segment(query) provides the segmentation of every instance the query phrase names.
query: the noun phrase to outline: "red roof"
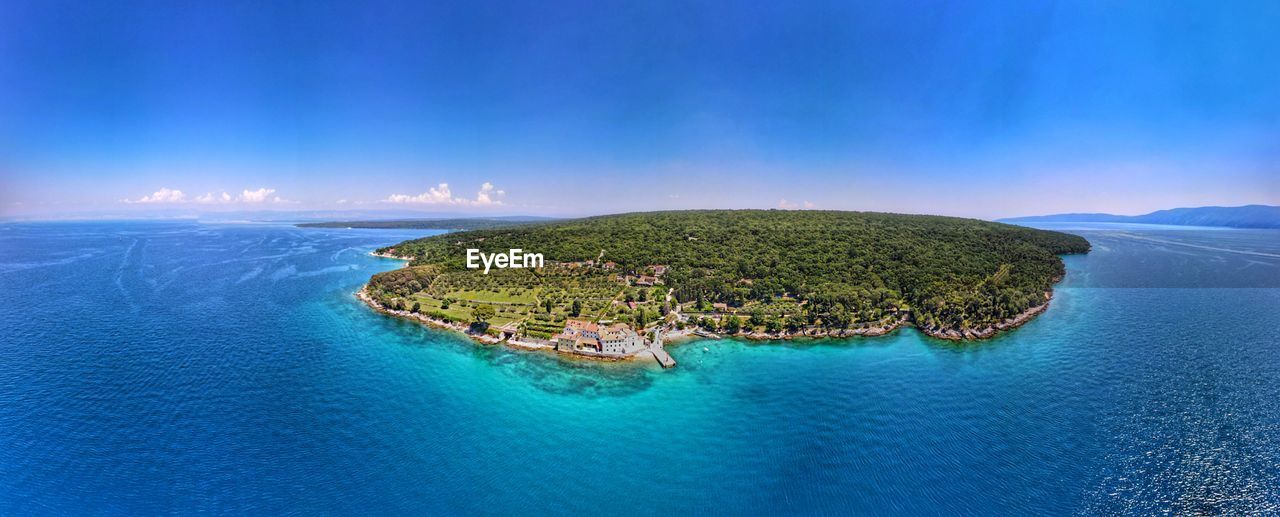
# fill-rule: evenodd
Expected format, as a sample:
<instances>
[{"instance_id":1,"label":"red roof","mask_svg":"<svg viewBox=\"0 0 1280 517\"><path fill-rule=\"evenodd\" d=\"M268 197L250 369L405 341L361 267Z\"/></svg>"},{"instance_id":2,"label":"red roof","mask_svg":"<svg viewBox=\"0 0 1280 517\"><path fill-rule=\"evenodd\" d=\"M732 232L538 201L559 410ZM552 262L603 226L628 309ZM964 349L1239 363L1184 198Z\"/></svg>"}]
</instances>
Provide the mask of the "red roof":
<instances>
[{"instance_id":1,"label":"red roof","mask_svg":"<svg viewBox=\"0 0 1280 517\"><path fill-rule=\"evenodd\" d=\"M587 321L571 319L566 321L566 328L582 331L598 332L598 325Z\"/></svg>"}]
</instances>

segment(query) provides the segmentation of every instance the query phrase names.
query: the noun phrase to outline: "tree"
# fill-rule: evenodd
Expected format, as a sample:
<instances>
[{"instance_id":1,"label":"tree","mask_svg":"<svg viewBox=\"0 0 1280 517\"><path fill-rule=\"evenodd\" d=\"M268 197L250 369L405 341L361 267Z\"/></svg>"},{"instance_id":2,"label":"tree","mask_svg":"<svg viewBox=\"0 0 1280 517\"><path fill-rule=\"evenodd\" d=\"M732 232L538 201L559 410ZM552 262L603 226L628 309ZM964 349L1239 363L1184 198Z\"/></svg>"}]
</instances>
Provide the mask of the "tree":
<instances>
[{"instance_id":1,"label":"tree","mask_svg":"<svg viewBox=\"0 0 1280 517\"><path fill-rule=\"evenodd\" d=\"M804 327L806 323L806 319L802 316L798 314L792 314L786 318L786 328L791 331L796 331Z\"/></svg>"},{"instance_id":2,"label":"tree","mask_svg":"<svg viewBox=\"0 0 1280 517\"><path fill-rule=\"evenodd\" d=\"M754 309L751 313L749 320L749 324L754 327L764 325L765 323L765 319L763 311L759 309Z\"/></svg>"},{"instance_id":3,"label":"tree","mask_svg":"<svg viewBox=\"0 0 1280 517\"><path fill-rule=\"evenodd\" d=\"M546 312L549 314L553 311L554 304L550 297L549 297L544 300L543 304Z\"/></svg>"},{"instance_id":4,"label":"tree","mask_svg":"<svg viewBox=\"0 0 1280 517\"><path fill-rule=\"evenodd\" d=\"M421 311L421 307L420 302L415 301L411 309L411 312L416 313L420 313Z\"/></svg>"},{"instance_id":5,"label":"tree","mask_svg":"<svg viewBox=\"0 0 1280 517\"><path fill-rule=\"evenodd\" d=\"M805 320L808 325L815 325L819 318L819 310L817 309L815 304L806 304L803 311Z\"/></svg>"},{"instance_id":6,"label":"tree","mask_svg":"<svg viewBox=\"0 0 1280 517\"><path fill-rule=\"evenodd\" d=\"M734 315L729 317L725 325L725 329L727 333L731 334L735 334L739 332L742 327L742 321L738 316Z\"/></svg>"},{"instance_id":7,"label":"tree","mask_svg":"<svg viewBox=\"0 0 1280 517\"><path fill-rule=\"evenodd\" d=\"M830 310L828 314L824 318L824 322L828 328L846 328L850 322L850 318L847 311L841 307L835 307Z\"/></svg>"},{"instance_id":8,"label":"tree","mask_svg":"<svg viewBox=\"0 0 1280 517\"><path fill-rule=\"evenodd\" d=\"M480 325L485 325L487 321L496 315L496 311L492 305L479 305L472 310L472 315L475 322Z\"/></svg>"},{"instance_id":9,"label":"tree","mask_svg":"<svg viewBox=\"0 0 1280 517\"><path fill-rule=\"evenodd\" d=\"M582 309L582 305L580 300L575 299L572 303L570 314L573 316L580 316Z\"/></svg>"},{"instance_id":10,"label":"tree","mask_svg":"<svg viewBox=\"0 0 1280 517\"><path fill-rule=\"evenodd\" d=\"M441 305L442 310L448 310L451 304L451 300L448 298L446 298L442 300Z\"/></svg>"}]
</instances>

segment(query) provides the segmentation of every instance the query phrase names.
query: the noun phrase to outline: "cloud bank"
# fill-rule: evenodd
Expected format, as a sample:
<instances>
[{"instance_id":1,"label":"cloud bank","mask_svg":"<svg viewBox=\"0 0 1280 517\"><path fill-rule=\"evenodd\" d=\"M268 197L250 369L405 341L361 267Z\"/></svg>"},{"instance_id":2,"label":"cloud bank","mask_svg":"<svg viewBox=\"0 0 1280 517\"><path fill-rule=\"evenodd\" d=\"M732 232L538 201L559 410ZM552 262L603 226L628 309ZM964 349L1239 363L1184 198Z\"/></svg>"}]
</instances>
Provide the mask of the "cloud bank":
<instances>
[{"instance_id":1,"label":"cloud bank","mask_svg":"<svg viewBox=\"0 0 1280 517\"><path fill-rule=\"evenodd\" d=\"M502 199L505 195L505 191L497 189L491 182L484 182L474 198L468 198L454 196L448 184L442 183L430 188L425 192L416 195L394 194L382 201L386 203L403 204L431 204L465 206L495 206L504 204Z\"/></svg>"},{"instance_id":2,"label":"cloud bank","mask_svg":"<svg viewBox=\"0 0 1280 517\"><path fill-rule=\"evenodd\" d=\"M123 203L134 204L184 204L188 203L205 204L246 204L289 203L293 202L274 195L277 190L269 188L259 188L255 190L244 189L240 195L234 197L224 191L216 194L211 192L192 198L187 197L181 190L163 187L154 193L135 199L123 199Z\"/></svg>"},{"instance_id":3,"label":"cloud bank","mask_svg":"<svg viewBox=\"0 0 1280 517\"><path fill-rule=\"evenodd\" d=\"M813 203L807 200L800 203L790 202L785 199L780 199L780 200L776 208L789 210L804 209L812 209L817 206Z\"/></svg>"},{"instance_id":4,"label":"cloud bank","mask_svg":"<svg viewBox=\"0 0 1280 517\"><path fill-rule=\"evenodd\" d=\"M129 203L179 203L186 201L186 195L180 190L166 188L162 187L157 191L150 195L146 195L134 200L125 199L124 202Z\"/></svg>"},{"instance_id":5,"label":"cloud bank","mask_svg":"<svg viewBox=\"0 0 1280 517\"><path fill-rule=\"evenodd\" d=\"M245 203L250 203L257 204L270 202L273 203L283 203L289 202L278 196L272 196L277 190L266 188L261 188L252 191L245 189L237 199L238 202Z\"/></svg>"}]
</instances>

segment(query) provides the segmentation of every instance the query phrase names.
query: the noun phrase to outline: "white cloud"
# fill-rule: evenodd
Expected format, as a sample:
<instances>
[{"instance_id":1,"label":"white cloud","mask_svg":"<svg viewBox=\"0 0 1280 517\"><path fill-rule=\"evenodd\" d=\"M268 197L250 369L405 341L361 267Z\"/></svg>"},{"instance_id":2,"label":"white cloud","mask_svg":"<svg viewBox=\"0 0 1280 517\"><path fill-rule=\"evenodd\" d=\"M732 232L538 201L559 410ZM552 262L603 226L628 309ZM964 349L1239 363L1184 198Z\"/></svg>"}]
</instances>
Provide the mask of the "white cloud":
<instances>
[{"instance_id":1,"label":"white cloud","mask_svg":"<svg viewBox=\"0 0 1280 517\"><path fill-rule=\"evenodd\" d=\"M127 203L180 203L186 200L185 195L181 190L162 188L150 195L144 196L136 200L123 200Z\"/></svg>"},{"instance_id":2,"label":"white cloud","mask_svg":"<svg viewBox=\"0 0 1280 517\"><path fill-rule=\"evenodd\" d=\"M232 199L230 195L224 191L219 194L221 195L216 195L211 192L205 194L205 195L198 197L194 200L198 203L206 204L221 203L228 203L232 201Z\"/></svg>"},{"instance_id":3,"label":"white cloud","mask_svg":"<svg viewBox=\"0 0 1280 517\"><path fill-rule=\"evenodd\" d=\"M237 199L239 202L246 203L262 203L272 201L271 195L275 193L275 189L263 188L259 188L259 189L251 191L247 189L244 190ZM277 201L281 199L277 197L273 199Z\"/></svg>"},{"instance_id":4,"label":"white cloud","mask_svg":"<svg viewBox=\"0 0 1280 517\"><path fill-rule=\"evenodd\" d=\"M778 204L777 208L786 210L807 209L812 209L816 207L815 204L807 200L800 203L790 202L785 199L781 199Z\"/></svg>"},{"instance_id":5,"label":"white cloud","mask_svg":"<svg viewBox=\"0 0 1280 517\"><path fill-rule=\"evenodd\" d=\"M346 199L341 199L336 201L336 204L340 205L344 205L348 203L348 200Z\"/></svg>"},{"instance_id":6,"label":"white cloud","mask_svg":"<svg viewBox=\"0 0 1280 517\"><path fill-rule=\"evenodd\" d=\"M414 204L453 204L454 202L450 189L447 183L441 183L436 187L430 188L427 192L417 195L394 194L388 197L385 201L391 203Z\"/></svg>"},{"instance_id":7,"label":"white cloud","mask_svg":"<svg viewBox=\"0 0 1280 517\"><path fill-rule=\"evenodd\" d=\"M385 199L385 203L410 204L439 204L469 206L489 206L502 204L502 199L505 195L505 191L497 189L491 182L484 182L474 199L453 196L448 183L442 183L418 195L394 194Z\"/></svg>"},{"instance_id":8,"label":"white cloud","mask_svg":"<svg viewBox=\"0 0 1280 517\"><path fill-rule=\"evenodd\" d=\"M211 192L192 198L187 197L181 190L162 188L156 192L134 200L126 199L121 201L128 203L165 203L174 204L185 203L214 204L246 203L250 204L273 203L295 203L274 195L276 189L262 188L255 190L245 189L239 196L233 197L225 191L216 194Z\"/></svg>"},{"instance_id":9,"label":"white cloud","mask_svg":"<svg viewBox=\"0 0 1280 517\"><path fill-rule=\"evenodd\" d=\"M491 182L486 182L482 184L481 189L477 194L474 204L479 205L499 205L502 203L500 198L506 195L504 190L496 190Z\"/></svg>"}]
</instances>

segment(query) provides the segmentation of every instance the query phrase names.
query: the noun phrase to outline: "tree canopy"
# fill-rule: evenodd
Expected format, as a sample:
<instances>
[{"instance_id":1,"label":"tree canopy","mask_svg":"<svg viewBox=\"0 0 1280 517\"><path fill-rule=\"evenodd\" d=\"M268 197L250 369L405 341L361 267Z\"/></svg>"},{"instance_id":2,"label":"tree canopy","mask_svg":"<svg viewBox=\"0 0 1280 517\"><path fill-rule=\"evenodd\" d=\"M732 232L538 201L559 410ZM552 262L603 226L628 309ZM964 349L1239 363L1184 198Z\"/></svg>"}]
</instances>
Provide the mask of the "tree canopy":
<instances>
[{"instance_id":1,"label":"tree canopy","mask_svg":"<svg viewBox=\"0 0 1280 517\"><path fill-rule=\"evenodd\" d=\"M613 269L592 268L601 277L650 274L654 265L667 265L662 280L678 302L724 303L731 307L785 307L768 313L780 318L773 325L803 324L842 327L881 319L893 314L908 314L917 324L937 328L975 328L996 323L1045 302L1045 294L1065 272L1058 254L1087 253L1090 244L1079 236L984 221L949 217L836 211L704 210L620 214L515 227L458 232L404 242L383 250L415 258L411 264L425 273L389 272L375 283L415 292L425 287L421 275L464 273L478 283L490 282L485 276L465 269L466 248L475 248L490 254L515 248L543 254L549 265L598 260L616 263Z\"/></svg>"}]
</instances>

